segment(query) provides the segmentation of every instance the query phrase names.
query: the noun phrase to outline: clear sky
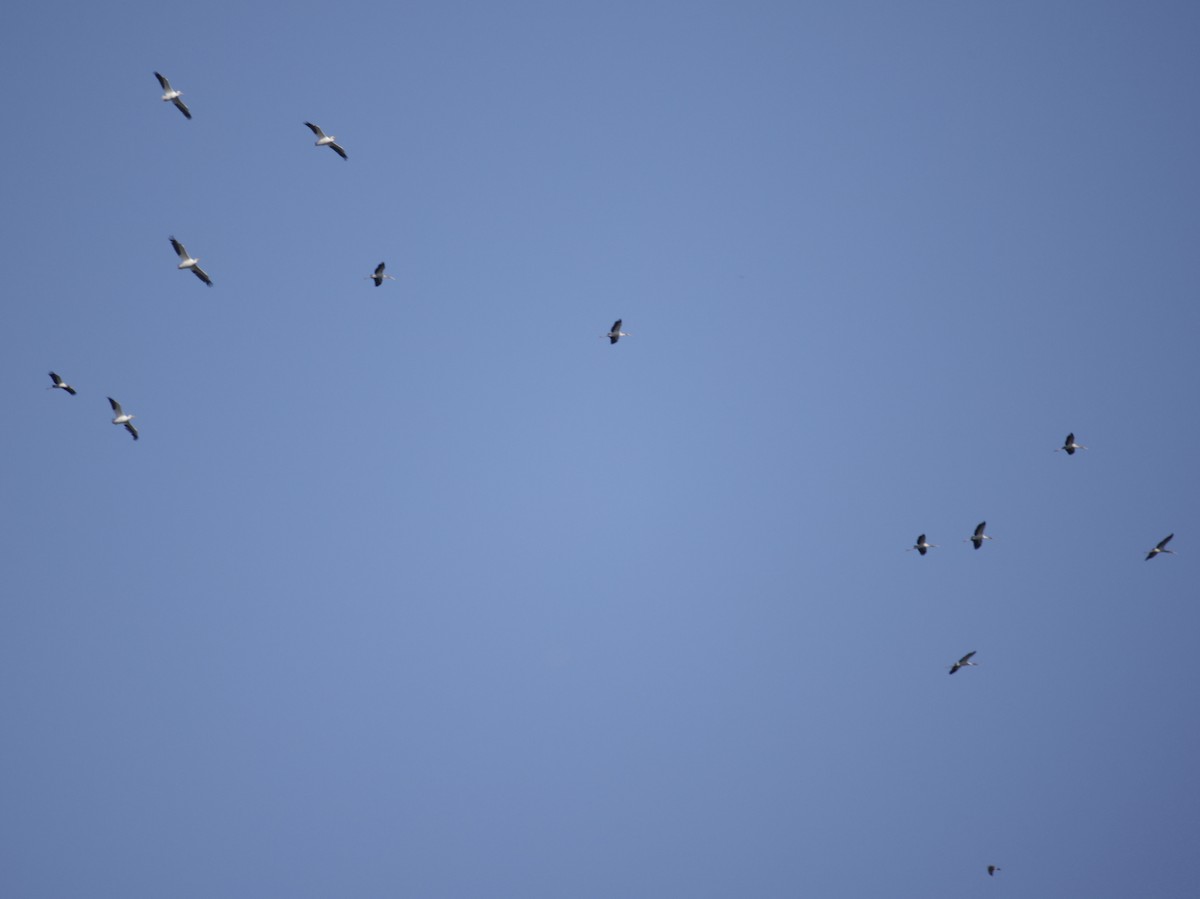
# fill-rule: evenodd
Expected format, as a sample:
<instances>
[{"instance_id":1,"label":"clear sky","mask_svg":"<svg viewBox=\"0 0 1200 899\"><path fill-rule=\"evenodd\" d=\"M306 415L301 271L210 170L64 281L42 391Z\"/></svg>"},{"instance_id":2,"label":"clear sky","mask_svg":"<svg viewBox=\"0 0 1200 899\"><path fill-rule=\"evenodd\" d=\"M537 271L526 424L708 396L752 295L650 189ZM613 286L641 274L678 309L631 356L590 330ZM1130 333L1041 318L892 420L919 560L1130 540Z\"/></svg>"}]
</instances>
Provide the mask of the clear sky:
<instances>
[{"instance_id":1,"label":"clear sky","mask_svg":"<svg viewBox=\"0 0 1200 899\"><path fill-rule=\"evenodd\" d=\"M546 897L1194 897L1200 796L1196 476L1200 255L1200 8L1187 2L605 2L559 2L98 4L14 5L0 37L6 138L0 164L4 258L3 598L0 604L0 893L7 897ZM214 287L176 269L170 234L199 257ZM184 92L193 120L161 101L156 69ZM111 424L110 395L136 416L140 441ZM337 136L350 158L314 146L306 120ZM982 519L995 538L976 553L964 540ZM601 336L618 316L632 335L613 347ZM376 288L364 278L383 259L396 279ZM947 677L947 665L971 649L980 665ZM923 531L939 547L923 558L906 550ZM1169 532L1178 555L1142 557ZM1055 454L1069 430L1089 450ZM52 368L79 390L48 392Z\"/></svg>"}]
</instances>

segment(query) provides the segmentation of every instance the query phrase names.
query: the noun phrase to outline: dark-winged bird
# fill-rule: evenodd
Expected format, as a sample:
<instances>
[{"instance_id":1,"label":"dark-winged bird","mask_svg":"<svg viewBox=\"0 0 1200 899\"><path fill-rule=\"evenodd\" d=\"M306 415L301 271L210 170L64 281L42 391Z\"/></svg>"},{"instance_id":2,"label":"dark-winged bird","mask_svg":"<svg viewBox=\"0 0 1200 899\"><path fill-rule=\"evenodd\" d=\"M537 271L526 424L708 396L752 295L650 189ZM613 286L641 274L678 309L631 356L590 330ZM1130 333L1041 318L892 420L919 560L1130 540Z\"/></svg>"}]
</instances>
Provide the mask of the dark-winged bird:
<instances>
[{"instance_id":1,"label":"dark-winged bird","mask_svg":"<svg viewBox=\"0 0 1200 899\"><path fill-rule=\"evenodd\" d=\"M170 240L172 246L180 259L180 263L177 267L181 270L189 270L208 286L212 287L212 282L208 275L198 266L198 258L191 257L187 252L184 246L172 236Z\"/></svg>"},{"instance_id":2,"label":"dark-winged bird","mask_svg":"<svg viewBox=\"0 0 1200 899\"><path fill-rule=\"evenodd\" d=\"M972 537L963 542L971 542L976 550L980 549L984 540L990 540L994 538L985 534L986 521L979 523L976 528Z\"/></svg>"},{"instance_id":3,"label":"dark-winged bird","mask_svg":"<svg viewBox=\"0 0 1200 899\"><path fill-rule=\"evenodd\" d=\"M605 335L610 340L610 344L616 344L621 337L631 336L631 334L621 331L622 323L622 319L618 319L614 323L609 332Z\"/></svg>"},{"instance_id":4,"label":"dark-winged bird","mask_svg":"<svg viewBox=\"0 0 1200 899\"><path fill-rule=\"evenodd\" d=\"M976 651L971 651L965 655L950 667L949 674L952 675L957 672L960 668L971 666L977 666L977 664L969 660L976 654Z\"/></svg>"},{"instance_id":5,"label":"dark-winged bird","mask_svg":"<svg viewBox=\"0 0 1200 899\"><path fill-rule=\"evenodd\" d=\"M189 121L192 117L187 105L181 100L182 92L172 88L169 82L164 76L155 71L155 76L159 82L164 92L161 99L173 103Z\"/></svg>"},{"instance_id":6,"label":"dark-winged bird","mask_svg":"<svg viewBox=\"0 0 1200 899\"><path fill-rule=\"evenodd\" d=\"M1175 554L1173 550L1165 549L1165 546L1173 539L1173 532L1159 542L1154 548L1150 550L1144 560L1149 560L1161 553Z\"/></svg>"},{"instance_id":7,"label":"dark-winged bird","mask_svg":"<svg viewBox=\"0 0 1200 899\"><path fill-rule=\"evenodd\" d=\"M376 287L381 286L383 279L396 280L393 276L385 274L384 275L385 263L381 261L375 269L373 275L370 276L366 276L366 278L373 281Z\"/></svg>"},{"instance_id":8,"label":"dark-winged bird","mask_svg":"<svg viewBox=\"0 0 1200 899\"><path fill-rule=\"evenodd\" d=\"M315 143L315 147L328 146L344 159L348 158L346 153L342 147L336 143L336 138L332 136L327 136L319 126L309 122L303 123L316 135L318 139Z\"/></svg>"},{"instance_id":9,"label":"dark-winged bird","mask_svg":"<svg viewBox=\"0 0 1200 899\"><path fill-rule=\"evenodd\" d=\"M925 534L920 534L914 546L905 551L917 550L922 557L932 548L936 548L938 545L927 543Z\"/></svg>"},{"instance_id":10,"label":"dark-winged bird","mask_svg":"<svg viewBox=\"0 0 1200 899\"><path fill-rule=\"evenodd\" d=\"M1069 455L1073 455L1076 450L1082 449L1087 450L1086 446L1076 443L1074 432L1067 435L1064 445L1055 451L1064 451Z\"/></svg>"},{"instance_id":11,"label":"dark-winged bird","mask_svg":"<svg viewBox=\"0 0 1200 899\"><path fill-rule=\"evenodd\" d=\"M139 435L137 429L132 425L132 420L135 416L131 414L124 413L120 404L112 398L108 397L111 406L116 416L112 420L113 425L123 425L132 436L135 441L139 439Z\"/></svg>"},{"instance_id":12,"label":"dark-winged bird","mask_svg":"<svg viewBox=\"0 0 1200 899\"><path fill-rule=\"evenodd\" d=\"M68 384L56 373L52 371L48 373L53 382L52 387L47 389L53 389L57 388L65 391L71 395L75 395L76 391L72 386Z\"/></svg>"}]
</instances>

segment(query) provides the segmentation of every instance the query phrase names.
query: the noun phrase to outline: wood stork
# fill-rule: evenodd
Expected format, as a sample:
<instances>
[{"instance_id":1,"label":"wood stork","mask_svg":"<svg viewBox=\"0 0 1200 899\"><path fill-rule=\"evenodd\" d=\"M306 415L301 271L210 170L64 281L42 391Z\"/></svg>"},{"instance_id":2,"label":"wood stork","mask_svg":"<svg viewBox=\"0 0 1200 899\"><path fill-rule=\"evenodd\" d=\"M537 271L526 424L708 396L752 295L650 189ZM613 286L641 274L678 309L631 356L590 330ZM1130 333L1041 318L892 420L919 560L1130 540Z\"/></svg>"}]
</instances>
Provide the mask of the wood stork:
<instances>
[{"instance_id":1,"label":"wood stork","mask_svg":"<svg viewBox=\"0 0 1200 899\"><path fill-rule=\"evenodd\" d=\"M178 268L182 270L189 269L201 280L208 286L212 287L212 282L210 278L198 265L198 258L191 257L187 252L184 246L172 236L170 240L172 246L179 257L180 261Z\"/></svg>"},{"instance_id":2,"label":"wood stork","mask_svg":"<svg viewBox=\"0 0 1200 899\"><path fill-rule=\"evenodd\" d=\"M328 146L344 159L348 158L346 153L342 147L336 143L336 138L333 136L327 136L319 126L309 122L303 123L318 137L315 146Z\"/></svg>"},{"instance_id":3,"label":"wood stork","mask_svg":"<svg viewBox=\"0 0 1200 899\"><path fill-rule=\"evenodd\" d=\"M384 274L385 263L381 262L375 269L373 275L365 277L369 280L373 280L376 287L381 286L385 279L392 280L396 280L393 276Z\"/></svg>"},{"instance_id":4,"label":"wood stork","mask_svg":"<svg viewBox=\"0 0 1200 899\"><path fill-rule=\"evenodd\" d=\"M1149 560L1161 553L1175 554L1173 550L1165 549L1165 546L1173 539L1173 533L1162 540L1152 549L1148 553L1144 560Z\"/></svg>"},{"instance_id":5,"label":"wood stork","mask_svg":"<svg viewBox=\"0 0 1200 899\"><path fill-rule=\"evenodd\" d=\"M155 76L159 82L164 92L161 100L172 102L181 112L185 117L190 120L192 116L187 106L181 99L182 92L177 90L173 89L167 78L155 71Z\"/></svg>"},{"instance_id":6,"label":"wood stork","mask_svg":"<svg viewBox=\"0 0 1200 899\"><path fill-rule=\"evenodd\" d=\"M621 337L627 337L632 335L621 330L623 319L617 319L614 323L611 329L605 336L610 340L610 344L616 344Z\"/></svg>"},{"instance_id":7,"label":"wood stork","mask_svg":"<svg viewBox=\"0 0 1200 899\"><path fill-rule=\"evenodd\" d=\"M1075 436L1073 432L1068 434L1063 446L1054 451L1064 451L1069 455L1073 455L1075 451L1081 449L1086 450L1088 447L1075 442Z\"/></svg>"},{"instance_id":8,"label":"wood stork","mask_svg":"<svg viewBox=\"0 0 1200 899\"><path fill-rule=\"evenodd\" d=\"M989 876L993 876L996 871L1003 870L999 866L989 865L987 869Z\"/></svg>"},{"instance_id":9,"label":"wood stork","mask_svg":"<svg viewBox=\"0 0 1200 899\"><path fill-rule=\"evenodd\" d=\"M68 384L56 373L52 371L48 373L53 382L52 386L46 389L62 389L71 395L76 395L76 391L72 386Z\"/></svg>"},{"instance_id":10,"label":"wood stork","mask_svg":"<svg viewBox=\"0 0 1200 899\"><path fill-rule=\"evenodd\" d=\"M976 651L971 651L962 657L950 667L949 674L952 675L957 672L960 668L967 667L977 667L977 663L970 661L972 657L976 654Z\"/></svg>"},{"instance_id":11,"label":"wood stork","mask_svg":"<svg viewBox=\"0 0 1200 899\"><path fill-rule=\"evenodd\" d=\"M917 542L910 548L907 551L917 550L921 556L926 555L927 551L932 548L936 548L938 545L927 543L925 534L921 534L917 539Z\"/></svg>"},{"instance_id":12,"label":"wood stork","mask_svg":"<svg viewBox=\"0 0 1200 899\"><path fill-rule=\"evenodd\" d=\"M980 549L984 540L992 540L993 538L985 534L986 520L977 526L972 537L963 542L971 542L976 550Z\"/></svg>"},{"instance_id":13,"label":"wood stork","mask_svg":"<svg viewBox=\"0 0 1200 899\"><path fill-rule=\"evenodd\" d=\"M108 397L111 406L116 416L112 420L113 425L123 425L132 436L135 441L139 439L139 435L136 427L132 424L132 420L135 416L131 414L124 413L120 404L112 398Z\"/></svg>"}]
</instances>

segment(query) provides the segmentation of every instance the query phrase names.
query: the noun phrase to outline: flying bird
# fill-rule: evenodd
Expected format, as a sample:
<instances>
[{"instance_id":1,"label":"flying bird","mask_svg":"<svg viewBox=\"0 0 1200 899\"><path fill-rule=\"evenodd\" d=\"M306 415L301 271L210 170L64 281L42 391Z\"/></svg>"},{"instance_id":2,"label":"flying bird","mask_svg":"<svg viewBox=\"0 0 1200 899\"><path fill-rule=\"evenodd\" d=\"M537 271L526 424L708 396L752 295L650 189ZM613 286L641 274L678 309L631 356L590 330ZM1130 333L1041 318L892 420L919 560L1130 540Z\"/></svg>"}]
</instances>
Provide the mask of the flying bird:
<instances>
[{"instance_id":1,"label":"flying bird","mask_svg":"<svg viewBox=\"0 0 1200 899\"><path fill-rule=\"evenodd\" d=\"M385 263L381 262L375 269L373 275L369 276L366 276L366 279L373 280L376 287L381 286L381 285L385 279L396 280L393 276L385 274L384 275Z\"/></svg>"},{"instance_id":2,"label":"flying bird","mask_svg":"<svg viewBox=\"0 0 1200 899\"><path fill-rule=\"evenodd\" d=\"M182 92L177 90L173 89L168 79L156 71L155 76L159 82L164 92L161 100L173 102L185 117L190 120L192 116L188 108L181 98Z\"/></svg>"},{"instance_id":3,"label":"flying bird","mask_svg":"<svg viewBox=\"0 0 1200 899\"><path fill-rule=\"evenodd\" d=\"M925 534L922 534L917 538L917 542L910 548L907 551L917 550L921 556L926 555L929 549L938 547L938 545L927 543Z\"/></svg>"},{"instance_id":4,"label":"flying bird","mask_svg":"<svg viewBox=\"0 0 1200 899\"><path fill-rule=\"evenodd\" d=\"M189 269L201 280L208 286L212 287L212 282L210 278L198 265L198 259L190 256L183 245L172 236L170 240L172 246L179 257L180 261L178 268L182 270Z\"/></svg>"},{"instance_id":5,"label":"flying bird","mask_svg":"<svg viewBox=\"0 0 1200 899\"><path fill-rule=\"evenodd\" d=\"M963 542L971 542L976 550L980 549L984 540L992 540L993 538L984 533L986 522L980 522L976 528L972 537Z\"/></svg>"},{"instance_id":6,"label":"flying bird","mask_svg":"<svg viewBox=\"0 0 1200 899\"><path fill-rule=\"evenodd\" d=\"M113 425L123 425L132 436L135 441L139 439L138 431L132 423L133 415L124 413L120 404L112 398L108 397L111 406L116 416L112 420Z\"/></svg>"},{"instance_id":7,"label":"flying bird","mask_svg":"<svg viewBox=\"0 0 1200 899\"><path fill-rule=\"evenodd\" d=\"M68 384L56 373L52 371L48 373L53 382L52 386L46 389L62 389L71 395L75 395L76 391L72 386Z\"/></svg>"},{"instance_id":8,"label":"flying bird","mask_svg":"<svg viewBox=\"0 0 1200 899\"><path fill-rule=\"evenodd\" d=\"M1003 870L999 866L989 865L987 869L989 876L993 876L996 871Z\"/></svg>"},{"instance_id":9,"label":"flying bird","mask_svg":"<svg viewBox=\"0 0 1200 899\"><path fill-rule=\"evenodd\" d=\"M1069 455L1073 455L1076 450L1082 449L1086 450L1088 447L1075 442L1075 434L1070 432L1067 436L1063 446L1054 451L1064 451Z\"/></svg>"},{"instance_id":10,"label":"flying bird","mask_svg":"<svg viewBox=\"0 0 1200 899\"><path fill-rule=\"evenodd\" d=\"M610 340L610 344L616 344L621 337L627 337L632 335L621 330L622 323L622 319L618 319L614 323L611 329L605 336Z\"/></svg>"},{"instance_id":11,"label":"flying bird","mask_svg":"<svg viewBox=\"0 0 1200 899\"><path fill-rule=\"evenodd\" d=\"M1148 553L1144 560L1149 560L1161 553L1175 554L1173 550L1165 549L1165 546L1173 539L1173 533L1162 540L1152 549Z\"/></svg>"},{"instance_id":12,"label":"flying bird","mask_svg":"<svg viewBox=\"0 0 1200 899\"><path fill-rule=\"evenodd\" d=\"M327 136L319 126L309 122L304 123L318 138L314 145L318 147L328 146L344 159L348 158L346 153L342 147L336 143L336 138L333 136Z\"/></svg>"},{"instance_id":13,"label":"flying bird","mask_svg":"<svg viewBox=\"0 0 1200 899\"><path fill-rule=\"evenodd\" d=\"M970 661L972 657L976 654L976 651L971 651L965 655L950 667L949 674L952 675L957 672L960 668L971 666L972 667L977 667L977 663Z\"/></svg>"}]
</instances>

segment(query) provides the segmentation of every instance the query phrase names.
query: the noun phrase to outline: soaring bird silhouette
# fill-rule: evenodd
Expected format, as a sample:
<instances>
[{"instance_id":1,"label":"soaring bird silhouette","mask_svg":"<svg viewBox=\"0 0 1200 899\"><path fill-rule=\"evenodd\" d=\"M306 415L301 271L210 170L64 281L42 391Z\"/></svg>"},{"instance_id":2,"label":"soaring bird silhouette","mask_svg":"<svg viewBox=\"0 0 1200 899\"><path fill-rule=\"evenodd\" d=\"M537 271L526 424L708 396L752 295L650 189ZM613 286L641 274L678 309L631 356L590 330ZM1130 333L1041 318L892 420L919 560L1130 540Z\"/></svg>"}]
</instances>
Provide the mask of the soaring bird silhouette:
<instances>
[{"instance_id":1,"label":"soaring bird silhouette","mask_svg":"<svg viewBox=\"0 0 1200 899\"><path fill-rule=\"evenodd\" d=\"M1070 455L1074 455L1075 451L1081 449L1086 450L1088 447L1075 442L1075 436L1073 432L1067 435L1063 446L1054 451L1063 451Z\"/></svg>"},{"instance_id":2,"label":"soaring bird silhouette","mask_svg":"<svg viewBox=\"0 0 1200 899\"><path fill-rule=\"evenodd\" d=\"M208 286L212 287L212 282L210 278L198 265L198 258L194 258L189 255L182 243L181 243L172 236L170 239L171 244L178 256L180 260L178 267L181 270L189 270Z\"/></svg>"},{"instance_id":3,"label":"soaring bird silhouette","mask_svg":"<svg viewBox=\"0 0 1200 899\"><path fill-rule=\"evenodd\" d=\"M112 398L108 397L111 406L116 416L112 420L113 425L123 425L135 441L139 439L139 434L137 428L132 424L132 420L135 416L131 414L124 413L120 404Z\"/></svg>"},{"instance_id":4,"label":"soaring bird silhouette","mask_svg":"<svg viewBox=\"0 0 1200 899\"><path fill-rule=\"evenodd\" d=\"M71 395L75 395L77 390L68 384L56 373L52 371L48 373L53 382L52 386L46 389L53 389L57 388L65 391Z\"/></svg>"},{"instance_id":5,"label":"soaring bird silhouette","mask_svg":"<svg viewBox=\"0 0 1200 899\"><path fill-rule=\"evenodd\" d=\"M167 102L173 102L185 117L190 120L192 116L188 108L181 98L182 92L177 90L173 89L169 81L164 76L155 71L155 76L159 82L164 92L161 99Z\"/></svg>"},{"instance_id":6,"label":"soaring bird silhouette","mask_svg":"<svg viewBox=\"0 0 1200 899\"><path fill-rule=\"evenodd\" d=\"M986 521L979 523L976 528L972 537L963 542L971 542L976 550L980 549L984 540L992 540L993 538L985 534Z\"/></svg>"},{"instance_id":7,"label":"soaring bird silhouette","mask_svg":"<svg viewBox=\"0 0 1200 899\"><path fill-rule=\"evenodd\" d=\"M621 330L622 324L622 319L618 319L614 323L611 329L605 336L610 340L610 344L616 344L621 337L627 337L632 335Z\"/></svg>"},{"instance_id":8,"label":"soaring bird silhouette","mask_svg":"<svg viewBox=\"0 0 1200 899\"><path fill-rule=\"evenodd\" d=\"M393 276L384 274L385 262L380 262L371 276L366 276L366 279L373 280L376 287L381 286L384 279L396 280Z\"/></svg>"},{"instance_id":9,"label":"soaring bird silhouette","mask_svg":"<svg viewBox=\"0 0 1200 899\"><path fill-rule=\"evenodd\" d=\"M318 137L315 146L328 146L340 156L344 159L348 158L346 153L342 147L336 143L336 137L326 135L320 127L310 122L303 123Z\"/></svg>"},{"instance_id":10,"label":"soaring bird silhouette","mask_svg":"<svg viewBox=\"0 0 1200 899\"><path fill-rule=\"evenodd\" d=\"M1144 560L1149 560L1161 553L1175 554L1173 550L1165 549L1165 546L1173 539L1173 532L1159 542L1154 548L1149 551Z\"/></svg>"},{"instance_id":11,"label":"soaring bird silhouette","mask_svg":"<svg viewBox=\"0 0 1200 899\"><path fill-rule=\"evenodd\" d=\"M907 551L917 550L921 556L926 555L929 549L935 548L939 545L927 543L925 534L921 534L917 539L917 542L911 547Z\"/></svg>"},{"instance_id":12,"label":"soaring bird silhouette","mask_svg":"<svg viewBox=\"0 0 1200 899\"><path fill-rule=\"evenodd\" d=\"M969 660L976 654L976 651L971 651L962 657L950 667L949 674L952 675L957 672L960 668L977 666L977 664Z\"/></svg>"}]
</instances>

